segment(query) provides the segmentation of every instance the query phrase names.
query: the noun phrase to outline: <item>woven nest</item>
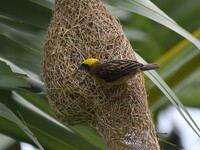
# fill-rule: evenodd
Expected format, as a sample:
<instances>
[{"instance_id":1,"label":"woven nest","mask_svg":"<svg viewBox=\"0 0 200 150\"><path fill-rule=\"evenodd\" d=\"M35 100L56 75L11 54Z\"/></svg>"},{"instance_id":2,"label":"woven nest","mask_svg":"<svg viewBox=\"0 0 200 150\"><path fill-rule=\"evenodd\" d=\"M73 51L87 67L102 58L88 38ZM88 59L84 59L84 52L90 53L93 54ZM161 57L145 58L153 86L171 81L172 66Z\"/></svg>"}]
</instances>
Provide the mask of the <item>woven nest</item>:
<instances>
[{"instance_id":1,"label":"woven nest","mask_svg":"<svg viewBox=\"0 0 200 150\"><path fill-rule=\"evenodd\" d=\"M94 57L102 61L117 59L131 59L135 60L134 52L123 31L121 26L114 17L113 18L99 0L57 0L55 10L48 32L44 47L43 56L43 78L49 97L49 101L52 109L60 121L72 125L88 125L97 128L103 137L107 145L109 150L155 150L159 149L156 137L154 126L151 120L151 115L147 106L146 93L141 75L138 75L130 81L127 92L119 99L113 101L110 97L120 91L121 86L110 87L106 87L95 82L87 73L79 71L78 68L85 58Z\"/></svg>"}]
</instances>

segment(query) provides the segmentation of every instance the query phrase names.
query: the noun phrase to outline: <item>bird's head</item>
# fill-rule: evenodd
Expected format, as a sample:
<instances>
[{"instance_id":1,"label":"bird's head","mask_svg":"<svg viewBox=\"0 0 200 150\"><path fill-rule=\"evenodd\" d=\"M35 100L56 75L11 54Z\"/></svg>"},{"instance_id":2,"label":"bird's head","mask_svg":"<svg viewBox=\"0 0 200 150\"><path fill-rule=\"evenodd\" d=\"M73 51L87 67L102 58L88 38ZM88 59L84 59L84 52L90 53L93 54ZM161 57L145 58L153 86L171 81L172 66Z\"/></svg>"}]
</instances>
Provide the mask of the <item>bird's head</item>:
<instances>
[{"instance_id":1,"label":"bird's head","mask_svg":"<svg viewBox=\"0 0 200 150\"><path fill-rule=\"evenodd\" d=\"M99 63L99 60L95 58L89 58L85 60L84 60L79 68L79 69L87 71L90 71L91 67L96 64Z\"/></svg>"}]
</instances>

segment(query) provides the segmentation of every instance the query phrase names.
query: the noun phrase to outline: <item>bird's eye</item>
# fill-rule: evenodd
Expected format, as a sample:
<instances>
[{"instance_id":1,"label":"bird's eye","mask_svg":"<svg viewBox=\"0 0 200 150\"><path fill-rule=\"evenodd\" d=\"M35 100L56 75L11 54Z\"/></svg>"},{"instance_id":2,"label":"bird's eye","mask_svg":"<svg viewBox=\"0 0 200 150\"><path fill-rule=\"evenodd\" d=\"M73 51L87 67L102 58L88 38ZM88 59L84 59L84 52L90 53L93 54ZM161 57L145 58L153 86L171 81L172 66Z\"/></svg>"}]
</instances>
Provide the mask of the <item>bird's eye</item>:
<instances>
[{"instance_id":1,"label":"bird's eye","mask_svg":"<svg viewBox=\"0 0 200 150\"><path fill-rule=\"evenodd\" d=\"M85 64L80 64L82 65L78 68L81 70L89 71L90 69L90 67L89 66Z\"/></svg>"}]
</instances>

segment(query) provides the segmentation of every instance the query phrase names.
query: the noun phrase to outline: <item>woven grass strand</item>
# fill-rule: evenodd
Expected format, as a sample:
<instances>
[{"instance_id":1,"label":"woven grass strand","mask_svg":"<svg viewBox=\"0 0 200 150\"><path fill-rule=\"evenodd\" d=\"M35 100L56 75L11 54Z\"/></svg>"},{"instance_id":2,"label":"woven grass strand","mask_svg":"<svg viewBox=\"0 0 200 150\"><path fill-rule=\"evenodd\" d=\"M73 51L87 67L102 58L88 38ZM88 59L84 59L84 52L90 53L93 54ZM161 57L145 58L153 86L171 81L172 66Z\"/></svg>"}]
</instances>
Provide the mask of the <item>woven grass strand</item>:
<instances>
[{"instance_id":1,"label":"woven grass strand","mask_svg":"<svg viewBox=\"0 0 200 150\"><path fill-rule=\"evenodd\" d=\"M106 144L108 150L159 150L159 146L154 126L152 122L151 114L148 108L146 91L144 86L144 82L141 74L137 75L134 79L130 80L127 92L119 99L113 101L110 97L120 91L121 86L109 87L103 86L97 83L86 73L78 71L78 67L85 58L94 57L103 61L117 59L131 59L135 60L134 52L121 27L116 18L112 16L102 3L100 0L56 0L55 9L48 31L44 46L42 66L42 75L49 98L49 102L53 111L61 122L72 125L87 125L96 128L102 136Z\"/></svg>"}]
</instances>

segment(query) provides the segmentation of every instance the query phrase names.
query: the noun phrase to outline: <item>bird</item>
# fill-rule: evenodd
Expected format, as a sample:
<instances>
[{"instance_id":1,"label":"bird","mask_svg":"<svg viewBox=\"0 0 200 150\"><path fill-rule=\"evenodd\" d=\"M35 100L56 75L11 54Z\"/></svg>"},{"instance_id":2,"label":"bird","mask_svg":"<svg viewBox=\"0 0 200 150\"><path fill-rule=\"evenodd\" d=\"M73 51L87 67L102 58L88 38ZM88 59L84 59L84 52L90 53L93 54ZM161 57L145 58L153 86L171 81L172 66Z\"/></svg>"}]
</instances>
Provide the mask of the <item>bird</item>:
<instances>
[{"instance_id":1,"label":"bird","mask_svg":"<svg viewBox=\"0 0 200 150\"><path fill-rule=\"evenodd\" d=\"M141 72L151 70L158 69L160 65L156 64L143 64L139 62L134 60L124 59L113 60L101 62L98 59L94 58L86 58L82 63L79 68L80 70L84 70L90 74L92 76L93 76L96 81L104 85L112 86L116 85L120 85L127 84L128 81L136 75Z\"/></svg>"}]
</instances>

